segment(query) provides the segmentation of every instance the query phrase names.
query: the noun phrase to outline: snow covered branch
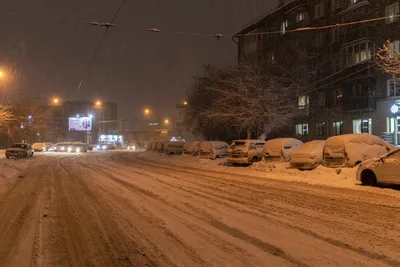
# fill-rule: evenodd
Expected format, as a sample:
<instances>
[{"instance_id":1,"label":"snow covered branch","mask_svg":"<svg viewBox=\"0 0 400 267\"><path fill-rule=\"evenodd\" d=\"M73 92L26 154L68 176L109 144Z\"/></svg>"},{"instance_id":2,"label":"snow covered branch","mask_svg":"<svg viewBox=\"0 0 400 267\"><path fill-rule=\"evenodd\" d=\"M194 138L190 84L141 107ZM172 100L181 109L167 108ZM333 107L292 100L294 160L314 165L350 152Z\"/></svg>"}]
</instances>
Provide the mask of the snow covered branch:
<instances>
[{"instance_id":1,"label":"snow covered branch","mask_svg":"<svg viewBox=\"0 0 400 267\"><path fill-rule=\"evenodd\" d=\"M388 74L392 77L396 79L399 79L400 73L400 55L399 51L396 50L396 46L395 43L391 42L388 40L383 46L383 47L378 50L377 55L377 64Z\"/></svg>"}]
</instances>

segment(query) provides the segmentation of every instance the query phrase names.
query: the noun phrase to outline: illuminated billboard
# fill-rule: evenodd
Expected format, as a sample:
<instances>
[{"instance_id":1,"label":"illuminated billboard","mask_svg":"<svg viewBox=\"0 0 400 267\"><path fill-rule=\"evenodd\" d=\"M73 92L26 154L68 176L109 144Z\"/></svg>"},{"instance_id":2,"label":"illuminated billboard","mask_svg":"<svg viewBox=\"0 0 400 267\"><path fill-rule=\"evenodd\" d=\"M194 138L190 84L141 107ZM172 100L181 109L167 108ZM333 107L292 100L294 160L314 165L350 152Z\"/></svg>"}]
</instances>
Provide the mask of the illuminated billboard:
<instances>
[{"instance_id":1,"label":"illuminated billboard","mask_svg":"<svg viewBox=\"0 0 400 267\"><path fill-rule=\"evenodd\" d=\"M83 131L87 132L92 131L92 118L90 117L70 117L69 120L69 131Z\"/></svg>"}]
</instances>

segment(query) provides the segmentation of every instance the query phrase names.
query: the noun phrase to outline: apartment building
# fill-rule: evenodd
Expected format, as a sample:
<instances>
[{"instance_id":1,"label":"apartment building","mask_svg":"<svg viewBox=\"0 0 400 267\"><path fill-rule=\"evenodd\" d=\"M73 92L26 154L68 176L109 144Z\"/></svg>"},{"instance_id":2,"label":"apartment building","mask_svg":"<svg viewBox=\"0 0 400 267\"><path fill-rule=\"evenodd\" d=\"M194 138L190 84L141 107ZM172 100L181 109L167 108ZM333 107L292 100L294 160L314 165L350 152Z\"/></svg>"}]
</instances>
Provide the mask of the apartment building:
<instances>
[{"instance_id":1,"label":"apartment building","mask_svg":"<svg viewBox=\"0 0 400 267\"><path fill-rule=\"evenodd\" d=\"M331 136L349 133L368 133L383 137L393 143L399 144L400 120L400 83L386 74L376 65L376 52L389 39L391 50L400 51L399 43L400 37L399 1L389 0L280 0L278 7L261 19L251 24L237 33L238 49L238 60L256 62L268 65L265 71L278 71L285 67L294 72L299 64L299 55L303 55L302 64L306 67L308 88L297 95L300 114L293 125L289 125L285 132L289 135L298 137L304 140L317 139L324 139ZM365 21L344 26L339 24L365 20ZM314 28L328 25L338 25L333 27ZM376 20L384 17L388 18Z\"/></svg>"}]
</instances>

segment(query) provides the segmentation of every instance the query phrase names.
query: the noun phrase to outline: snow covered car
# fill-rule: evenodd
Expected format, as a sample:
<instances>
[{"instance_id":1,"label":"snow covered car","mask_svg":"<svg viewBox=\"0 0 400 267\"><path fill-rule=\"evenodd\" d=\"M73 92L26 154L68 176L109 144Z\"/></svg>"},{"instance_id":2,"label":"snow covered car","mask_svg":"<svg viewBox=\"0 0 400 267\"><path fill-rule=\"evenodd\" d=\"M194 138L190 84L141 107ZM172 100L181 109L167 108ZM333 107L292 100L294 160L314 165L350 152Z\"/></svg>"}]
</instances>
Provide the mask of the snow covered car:
<instances>
[{"instance_id":1,"label":"snow covered car","mask_svg":"<svg viewBox=\"0 0 400 267\"><path fill-rule=\"evenodd\" d=\"M163 153L164 143L166 141L156 141L156 147L155 151L160 152L158 153Z\"/></svg>"},{"instance_id":2,"label":"snow covered car","mask_svg":"<svg viewBox=\"0 0 400 267\"><path fill-rule=\"evenodd\" d=\"M151 149L149 150L153 151L156 151L157 147L157 141L153 141L151 144Z\"/></svg>"},{"instance_id":3,"label":"snow covered car","mask_svg":"<svg viewBox=\"0 0 400 267\"><path fill-rule=\"evenodd\" d=\"M34 152L43 152L47 150L47 148L45 144L46 143L41 142L37 142L32 145L32 150L33 148Z\"/></svg>"},{"instance_id":4,"label":"snow covered car","mask_svg":"<svg viewBox=\"0 0 400 267\"><path fill-rule=\"evenodd\" d=\"M219 141L205 141L200 144L200 148L199 155L200 153L200 158L207 159L215 159L219 158L226 157L228 153L228 149L229 145L225 142Z\"/></svg>"},{"instance_id":5,"label":"snow covered car","mask_svg":"<svg viewBox=\"0 0 400 267\"><path fill-rule=\"evenodd\" d=\"M196 141L192 142L186 142L184 146L184 153L187 155L197 156L199 153L200 147L200 143L202 142Z\"/></svg>"},{"instance_id":6,"label":"snow covered car","mask_svg":"<svg viewBox=\"0 0 400 267\"><path fill-rule=\"evenodd\" d=\"M400 184L400 177L399 173L400 167L400 149L396 149L378 158L374 158L366 160L359 164L356 175L358 181L359 181L364 185L369 185L374 186L377 184Z\"/></svg>"},{"instance_id":7,"label":"snow covered car","mask_svg":"<svg viewBox=\"0 0 400 267\"><path fill-rule=\"evenodd\" d=\"M263 161L267 162L270 161L281 161L286 162L290 161L291 157L291 155L297 148L303 144L303 142L297 139L293 138L276 138L278 139L273 139L266 141L263 151Z\"/></svg>"},{"instance_id":8,"label":"snow covered car","mask_svg":"<svg viewBox=\"0 0 400 267\"><path fill-rule=\"evenodd\" d=\"M6 150L5 154L6 158L9 158L13 157L18 158L26 158L31 157L34 155L34 151L31 146L30 144L20 143L16 143Z\"/></svg>"},{"instance_id":9,"label":"snow covered car","mask_svg":"<svg viewBox=\"0 0 400 267\"><path fill-rule=\"evenodd\" d=\"M163 150L164 148L164 153L169 155L171 154L182 155L184 152L184 148L185 142L177 141L174 142L170 141L164 144Z\"/></svg>"},{"instance_id":10,"label":"snow covered car","mask_svg":"<svg viewBox=\"0 0 400 267\"><path fill-rule=\"evenodd\" d=\"M353 167L359 164L363 161L372 158L377 158L389 152L393 147L382 139L376 136L368 134L346 134L343 135L331 137L327 139L324 148L324 152L323 165L327 167Z\"/></svg>"},{"instance_id":11,"label":"snow covered car","mask_svg":"<svg viewBox=\"0 0 400 267\"><path fill-rule=\"evenodd\" d=\"M324 140L317 140L311 141L306 143L302 145L291 154L291 158L290 162L291 168L296 168L302 170L311 170L315 168L322 163L323 159L323 153L325 142Z\"/></svg>"},{"instance_id":12,"label":"snow covered car","mask_svg":"<svg viewBox=\"0 0 400 267\"><path fill-rule=\"evenodd\" d=\"M263 149L266 141L260 140L234 140L228 150L228 154L227 161L228 163L237 164L251 164L261 160L263 155Z\"/></svg>"}]
</instances>

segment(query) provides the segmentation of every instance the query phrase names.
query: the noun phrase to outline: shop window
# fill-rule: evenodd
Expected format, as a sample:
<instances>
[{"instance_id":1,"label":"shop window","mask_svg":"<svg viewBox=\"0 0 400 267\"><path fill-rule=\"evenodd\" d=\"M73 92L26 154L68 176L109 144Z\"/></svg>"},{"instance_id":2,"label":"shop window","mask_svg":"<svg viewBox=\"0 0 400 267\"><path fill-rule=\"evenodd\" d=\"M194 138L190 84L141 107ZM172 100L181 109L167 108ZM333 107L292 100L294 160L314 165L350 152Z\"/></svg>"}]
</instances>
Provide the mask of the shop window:
<instances>
[{"instance_id":1,"label":"shop window","mask_svg":"<svg viewBox=\"0 0 400 267\"><path fill-rule=\"evenodd\" d=\"M308 123L303 123L305 124L296 124L296 135L301 136L308 136Z\"/></svg>"},{"instance_id":2,"label":"shop window","mask_svg":"<svg viewBox=\"0 0 400 267\"><path fill-rule=\"evenodd\" d=\"M358 134L363 133L367 134L371 134L372 132L372 119L359 119L357 120L353 120L353 133Z\"/></svg>"},{"instance_id":3,"label":"shop window","mask_svg":"<svg viewBox=\"0 0 400 267\"><path fill-rule=\"evenodd\" d=\"M343 122L341 121L336 121L332 123L332 135L336 136L337 135L342 135L343 133Z\"/></svg>"},{"instance_id":4,"label":"shop window","mask_svg":"<svg viewBox=\"0 0 400 267\"><path fill-rule=\"evenodd\" d=\"M317 135L320 136L325 136L325 122L318 122L317 125Z\"/></svg>"}]
</instances>

